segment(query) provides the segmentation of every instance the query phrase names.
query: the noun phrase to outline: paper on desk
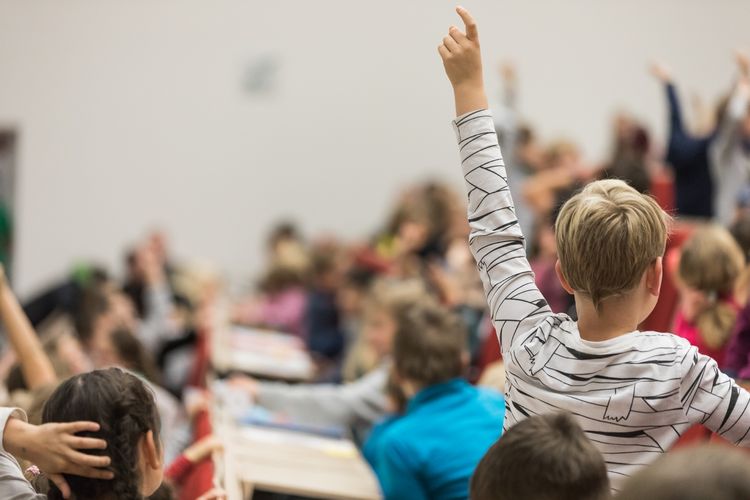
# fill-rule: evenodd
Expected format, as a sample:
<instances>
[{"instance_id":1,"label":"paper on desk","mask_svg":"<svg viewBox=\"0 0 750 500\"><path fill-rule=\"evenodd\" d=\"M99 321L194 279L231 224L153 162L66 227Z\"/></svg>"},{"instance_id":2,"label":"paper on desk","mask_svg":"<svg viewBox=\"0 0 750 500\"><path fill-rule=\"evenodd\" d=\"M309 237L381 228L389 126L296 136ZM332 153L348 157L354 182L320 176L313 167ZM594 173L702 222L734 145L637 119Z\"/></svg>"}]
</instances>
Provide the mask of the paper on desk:
<instances>
[{"instance_id":1,"label":"paper on desk","mask_svg":"<svg viewBox=\"0 0 750 500\"><path fill-rule=\"evenodd\" d=\"M263 429L255 427L244 427L239 429L239 434L241 438L255 443L268 444L285 445L299 447L303 447L322 452L328 455L345 458L352 458L357 456L358 452L354 444L350 441L342 439L333 439L297 433L293 433L268 429Z\"/></svg>"}]
</instances>

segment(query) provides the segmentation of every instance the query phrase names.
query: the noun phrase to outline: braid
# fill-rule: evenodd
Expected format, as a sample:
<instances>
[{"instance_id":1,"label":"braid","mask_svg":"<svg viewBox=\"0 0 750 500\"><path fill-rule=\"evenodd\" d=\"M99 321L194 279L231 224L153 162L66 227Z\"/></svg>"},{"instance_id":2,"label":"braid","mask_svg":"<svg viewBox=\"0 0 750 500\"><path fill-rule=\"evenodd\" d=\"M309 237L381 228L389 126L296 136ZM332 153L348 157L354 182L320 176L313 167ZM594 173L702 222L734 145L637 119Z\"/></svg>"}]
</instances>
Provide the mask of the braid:
<instances>
[{"instance_id":1,"label":"braid","mask_svg":"<svg viewBox=\"0 0 750 500\"><path fill-rule=\"evenodd\" d=\"M111 437L108 444L112 461L111 467L115 476L111 484L114 497L123 500L139 500L143 498L139 491L139 476L137 454L138 437L143 434L140 430L138 425L130 415L125 414L113 422Z\"/></svg>"},{"instance_id":2,"label":"braid","mask_svg":"<svg viewBox=\"0 0 750 500\"><path fill-rule=\"evenodd\" d=\"M85 500L111 497L121 500L142 500L138 443L147 432L152 431L158 443L159 419L153 396L143 383L136 377L119 369L114 369L99 370L74 377L61 384L45 405L43 418L44 422L64 422L87 420L98 422L101 427L99 431L79 435L104 439L108 442L107 450L88 450L86 452L99 455L106 454L111 458L110 470L114 473L114 480L101 480L65 475L66 480L70 486L76 500ZM63 498L58 489L50 481L50 491L48 498L55 500Z\"/></svg>"}]
</instances>

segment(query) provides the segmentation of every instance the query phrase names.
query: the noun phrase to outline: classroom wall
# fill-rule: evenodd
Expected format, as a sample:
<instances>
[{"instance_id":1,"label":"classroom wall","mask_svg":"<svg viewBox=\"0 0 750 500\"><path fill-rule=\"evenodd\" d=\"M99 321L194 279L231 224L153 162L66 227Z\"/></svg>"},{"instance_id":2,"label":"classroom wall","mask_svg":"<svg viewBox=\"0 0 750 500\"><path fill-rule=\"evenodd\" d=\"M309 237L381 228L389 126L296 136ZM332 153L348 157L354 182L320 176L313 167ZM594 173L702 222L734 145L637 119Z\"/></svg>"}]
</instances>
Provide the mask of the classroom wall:
<instances>
[{"instance_id":1,"label":"classroom wall","mask_svg":"<svg viewBox=\"0 0 750 500\"><path fill-rule=\"evenodd\" d=\"M0 126L15 126L20 136L17 194L16 280L20 293L31 292L81 258L93 258L107 264L119 263L123 246L156 225L170 232L176 253L210 259L237 278L259 269L263 233L281 216L294 217L310 232L326 231L361 238L376 227L402 184L429 175L460 183L450 123L453 100L435 48L449 25L456 22L450 0L274 2L214 0L105 1L101 0L0 0ZM517 61L520 70L522 112L549 139L561 134L581 142L588 157L597 160L606 151L608 118L616 108L633 109L663 135L662 94L644 70L652 56L669 61L686 90L696 90L713 100L731 79L731 48L750 45L747 27L750 9L746 0L606 0L516 0L492 1L466 0L479 19L490 89L495 92L497 62L502 56Z\"/></svg>"}]
</instances>

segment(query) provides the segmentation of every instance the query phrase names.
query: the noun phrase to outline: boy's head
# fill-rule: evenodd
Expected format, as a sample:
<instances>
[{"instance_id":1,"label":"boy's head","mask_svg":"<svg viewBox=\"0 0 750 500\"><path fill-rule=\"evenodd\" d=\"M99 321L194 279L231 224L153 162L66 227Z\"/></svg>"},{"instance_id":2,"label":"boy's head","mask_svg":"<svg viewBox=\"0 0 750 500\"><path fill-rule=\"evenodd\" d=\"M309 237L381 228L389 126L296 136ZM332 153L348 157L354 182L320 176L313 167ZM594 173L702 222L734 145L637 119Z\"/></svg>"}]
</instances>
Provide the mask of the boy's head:
<instances>
[{"instance_id":1,"label":"boy's head","mask_svg":"<svg viewBox=\"0 0 750 500\"><path fill-rule=\"evenodd\" d=\"M378 358L382 358L391 354L401 312L407 310L428 295L423 283L418 280L392 280L384 279L374 283L365 301L362 333L370 349L374 351Z\"/></svg>"},{"instance_id":2,"label":"boy's head","mask_svg":"<svg viewBox=\"0 0 750 500\"><path fill-rule=\"evenodd\" d=\"M641 194L621 180L610 179L591 183L564 204L557 219L555 231L559 260L559 272L561 280L568 291L577 293L590 300L597 311L601 311L601 303L608 298L626 295L644 283L648 286L650 293L648 302L645 306L644 317L649 314L656 302L661 281L661 259L665 250L669 218L652 197Z\"/></svg>"},{"instance_id":3,"label":"boy's head","mask_svg":"<svg viewBox=\"0 0 750 500\"><path fill-rule=\"evenodd\" d=\"M617 498L619 500L701 500L705 499L720 500L742 500L750 498L750 459L746 452L728 446L710 445L680 450L666 454L656 462L630 478Z\"/></svg>"},{"instance_id":4,"label":"boy's head","mask_svg":"<svg viewBox=\"0 0 750 500\"><path fill-rule=\"evenodd\" d=\"M582 430L568 413L533 416L521 421L504 434L488 451L477 467L471 482L471 499L476 500L510 500L523 499L546 500L602 500L610 498L610 487L605 464L602 456L596 448L586 437Z\"/></svg>"},{"instance_id":5,"label":"boy's head","mask_svg":"<svg viewBox=\"0 0 750 500\"><path fill-rule=\"evenodd\" d=\"M447 309L431 299L424 299L399 312L393 350L395 375L400 383L410 385L409 389L415 390L448 381L461 376L465 366L466 332L459 318Z\"/></svg>"}]
</instances>

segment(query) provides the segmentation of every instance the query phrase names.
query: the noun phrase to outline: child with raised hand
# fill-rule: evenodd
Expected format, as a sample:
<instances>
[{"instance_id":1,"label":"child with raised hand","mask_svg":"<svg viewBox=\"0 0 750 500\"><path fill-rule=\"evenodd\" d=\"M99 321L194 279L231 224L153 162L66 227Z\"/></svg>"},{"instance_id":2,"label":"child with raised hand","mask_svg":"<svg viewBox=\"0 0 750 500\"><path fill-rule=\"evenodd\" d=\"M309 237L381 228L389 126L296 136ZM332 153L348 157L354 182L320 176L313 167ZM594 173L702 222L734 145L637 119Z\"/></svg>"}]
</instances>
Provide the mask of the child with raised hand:
<instances>
[{"instance_id":1,"label":"child with raised hand","mask_svg":"<svg viewBox=\"0 0 750 500\"><path fill-rule=\"evenodd\" d=\"M714 178L711 174L710 149L715 136L715 130L705 135L697 136L691 133L685 125L682 111L671 73L661 64L652 64L651 71L654 77L663 84L666 92L669 114L669 136L666 160L673 168L675 179L675 199L677 212L680 216L710 218L714 213Z\"/></svg>"},{"instance_id":2,"label":"child with raised hand","mask_svg":"<svg viewBox=\"0 0 750 500\"><path fill-rule=\"evenodd\" d=\"M713 358L720 368L724 369L725 353L741 307L735 296L737 284L745 266L745 259L742 250L729 232L721 226L711 225L699 229L686 243L682 250L679 261L677 282L681 293L681 303L675 322L675 333L685 338L698 348L699 352Z\"/></svg>"},{"instance_id":3,"label":"child with raised hand","mask_svg":"<svg viewBox=\"0 0 750 500\"><path fill-rule=\"evenodd\" d=\"M507 373L505 430L529 416L568 410L604 456L613 489L617 490L623 479L660 457L693 423L700 423L738 445L750 445L750 395L719 370L715 360L702 354L686 340L671 334L638 331L638 326L654 308L660 291L668 218L654 200L639 193L620 180L594 181L563 205L556 222L556 237L559 255L557 274L564 288L576 297L577 323L564 314L553 314L536 286L524 252L524 238L516 220L504 165L484 90L478 32L475 21L464 8L457 9L467 28L465 33L453 26L438 48L454 90L457 118L454 122L468 194L471 247L486 290L491 315L499 336Z\"/></svg>"}]
</instances>

